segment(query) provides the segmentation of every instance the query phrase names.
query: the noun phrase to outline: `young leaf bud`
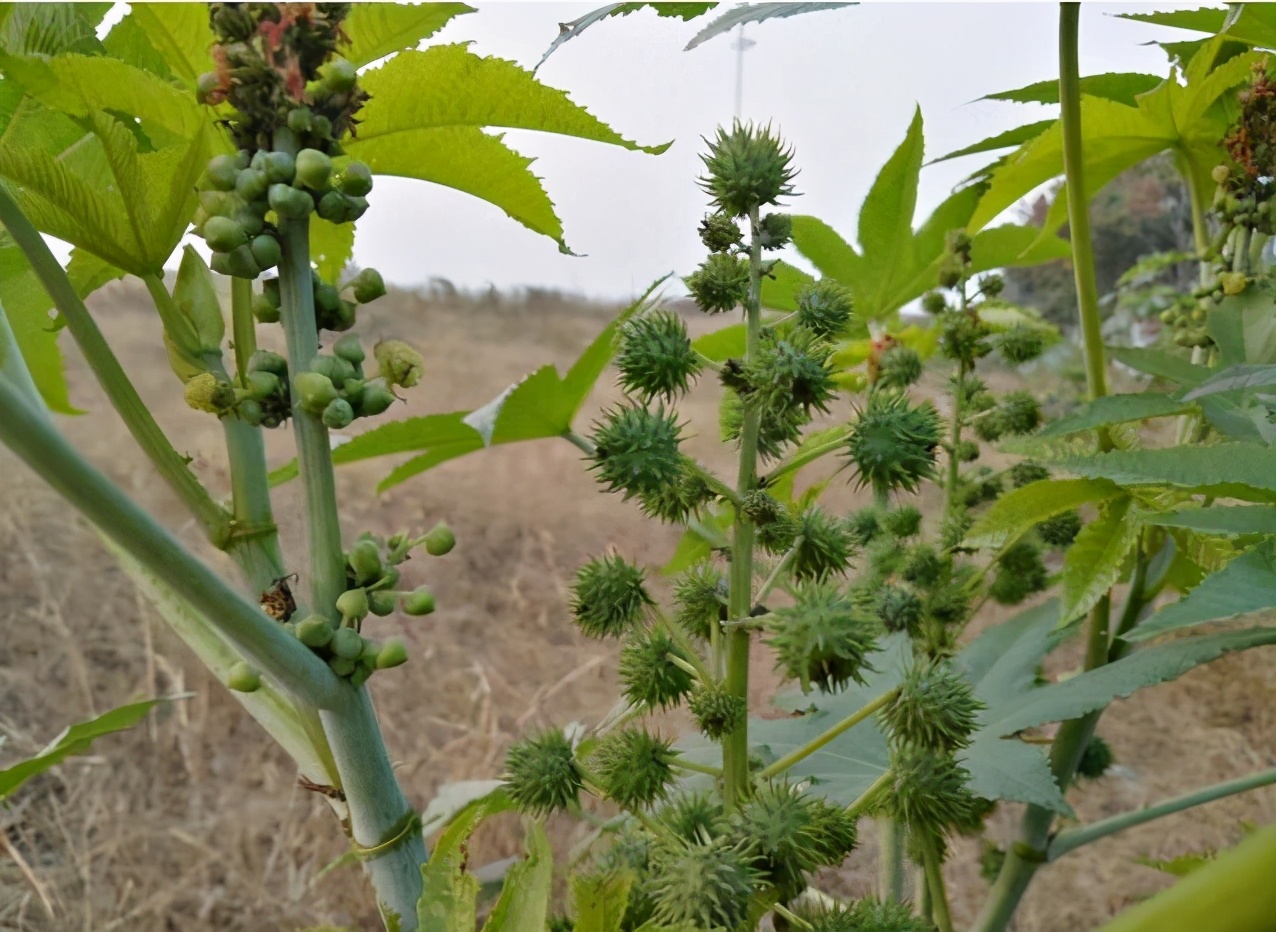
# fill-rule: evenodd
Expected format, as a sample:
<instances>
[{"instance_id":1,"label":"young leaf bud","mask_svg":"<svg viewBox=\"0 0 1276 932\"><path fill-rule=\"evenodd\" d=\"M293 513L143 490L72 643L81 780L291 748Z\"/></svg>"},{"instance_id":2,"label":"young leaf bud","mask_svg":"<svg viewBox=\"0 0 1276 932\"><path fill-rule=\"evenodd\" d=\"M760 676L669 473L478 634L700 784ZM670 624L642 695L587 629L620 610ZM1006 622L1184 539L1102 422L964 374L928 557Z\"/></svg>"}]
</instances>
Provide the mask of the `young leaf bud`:
<instances>
[{"instance_id":1,"label":"young leaf bud","mask_svg":"<svg viewBox=\"0 0 1276 932\"><path fill-rule=\"evenodd\" d=\"M671 655L685 661L690 660L685 653L664 630L656 630L637 632L629 638L622 649L619 662L619 678L624 688L624 694L633 705L655 709L677 706L692 688L693 678L686 670L672 662Z\"/></svg>"},{"instance_id":2,"label":"young leaf bud","mask_svg":"<svg viewBox=\"0 0 1276 932\"><path fill-rule=\"evenodd\" d=\"M666 797L674 776L671 764L680 755L670 743L639 728L627 728L610 734L603 739L590 761L606 795L624 808L635 809L647 806Z\"/></svg>"},{"instance_id":3,"label":"young leaf bud","mask_svg":"<svg viewBox=\"0 0 1276 932\"><path fill-rule=\"evenodd\" d=\"M701 239L706 248L715 253L727 253L742 243L743 236L735 220L726 214L720 212L707 215L702 222L699 229Z\"/></svg>"},{"instance_id":4,"label":"young leaf bud","mask_svg":"<svg viewBox=\"0 0 1276 932\"><path fill-rule=\"evenodd\" d=\"M432 556L444 556L454 548L456 542L455 535L446 522L440 521L425 535L424 542L426 551Z\"/></svg>"},{"instance_id":5,"label":"young leaf bud","mask_svg":"<svg viewBox=\"0 0 1276 932\"><path fill-rule=\"evenodd\" d=\"M655 603L643 585L645 575L643 569L628 563L618 555L592 560L578 570L572 593L571 608L577 626L587 635L594 638L619 637L631 630Z\"/></svg>"},{"instance_id":6,"label":"young leaf bud","mask_svg":"<svg viewBox=\"0 0 1276 932\"><path fill-rule=\"evenodd\" d=\"M321 417L323 423L329 430L341 430L349 426L354 418L354 412L350 403L345 398L336 398L323 409Z\"/></svg>"},{"instance_id":7,"label":"young leaf bud","mask_svg":"<svg viewBox=\"0 0 1276 932\"><path fill-rule=\"evenodd\" d=\"M727 592L724 576L709 563L701 563L684 572L675 580L673 596L676 608L674 619L688 634L708 641L712 629L719 624L726 609Z\"/></svg>"},{"instance_id":8,"label":"young leaf bud","mask_svg":"<svg viewBox=\"0 0 1276 932\"><path fill-rule=\"evenodd\" d=\"M363 619L368 613L368 602L366 590L361 587L344 591L336 600L336 608L344 618L358 621Z\"/></svg>"},{"instance_id":9,"label":"young leaf bud","mask_svg":"<svg viewBox=\"0 0 1276 932\"><path fill-rule=\"evenodd\" d=\"M620 383L626 392L638 396L644 403L661 396L670 402L687 391L690 382L700 371L702 366L681 318L667 311L658 311L633 318L622 327L617 340L616 364L620 372Z\"/></svg>"},{"instance_id":10,"label":"young leaf bud","mask_svg":"<svg viewBox=\"0 0 1276 932\"><path fill-rule=\"evenodd\" d=\"M388 669L401 665L407 661L408 656L406 647L402 640L391 638L382 644L375 658L375 665L377 669Z\"/></svg>"},{"instance_id":11,"label":"young leaf bud","mask_svg":"<svg viewBox=\"0 0 1276 932\"><path fill-rule=\"evenodd\" d=\"M410 388L419 383L423 369L423 360L420 354L405 342L396 340L378 342L374 348L374 355L378 363L380 375L389 385Z\"/></svg>"},{"instance_id":12,"label":"young leaf bud","mask_svg":"<svg viewBox=\"0 0 1276 932\"><path fill-rule=\"evenodd\" d=\"M432 613L435 609L435 598L431 590L427 587L422 586L405 596L402 603L405 613L415 616L423 616Z\"/></svg>"},{"instance_id":13,"label":"young leaf bud","mask_svg":"<svg viewBox=\"0 0 1276 932\"><path fill-rule=\"evenodd\" d=\"M689 696L687 706L699 729L705 736L714 741L720 741L743 725L748 715L747 701L742 697L731 694L722 684L712 683L696 687Z\"/></svg>"},{"instance_id":14,"label":"young leaf bud","mask_svg":"<svg viewBox=\"0 0 1276 932\"><path fill-rule=\"evenodd\" d=\"M323 616L318 614L309 616L297 623L296 636L303 644L314 649L319 649L325 647L332 641L335 631L330 622Z\"/></svg>"},{"instance_id":15,"label":"young leaf bud","mask_svg":"<svg viewBox=\"0 0 1276 932\"><path fill-rule=\"evenodd\" d=\"M359 304L367 304L386 294L386 288L379 272L371 268L365 268L350 282L353 296Z\"/></svg>"},{"instance_id":16,"label":"young leaf bud","mask_svg":"<svg viewBox=\"0 0 1276 932\"><path fill-rule=\"evenodd\" d=\"M832 279L825 278L801 287L796 296L798 325L820 337L832 338L842 334L849 326L854 308L853 296L849 289Z\"/></svg>"},{"instance_id":17,"label":"young leaf bud","mask_svg":"<svg viewBox=\"0 0 1276 932\"><path fill-rule=\"evenodd\" d=\"M867 656L876 649L878 629L876 621L859 609L850 598L829 583L809 583L798 586L795 604L775 610L769 643L777 652L777 669L799 682L804 691L809 692L813 684L826 692L840 688L850 682L863 683Z\"/></svg>"},{"instance_id":18,"label":"young leaf bud","mask_svg":"<svg viewBox=\"0 0 1276 932\"><path fill-rule=\"evenodd\" d=\"M315 149L303 149L295 156L295 174L294 183L299 186L303 186L315 191L321 191L327 188L332 168L331 160L327 154Z\"/></svg>"},{"instance_id":19,"label":"young leaf bud","mask_svg":"<svg viewBox=\"0 0 1276 932\"><path fill-rule=\"evenodd\" d=\"M575 760L572 745L561 730L551 730L516 743L510 747L506 760L506 792L519 810L535 816L544 816L553 812L578 805L583 782L581 771Z\"/></svg>"},{"instance_id":20,"label":"young leaf bud","mask_svg":"<svg viewBox=\"0 0 1276 932\"><path fill-rule=\"evenodd\" d=\"M655 410L630 404L616 406L605 413L602 420L595 422L593 436L595 448L592 458L597 480L610 492L621 491L626 499L638 494L659 492L664 485L677 481L683 468L682 455L679 451L681 429L673 412L667 412L662 405Z\"/></svg>"},{"instance_id":21,"label":"young leaf bud","mask_svg":"<svg viewBox=\"0 0 1276 932\"><path fill-rule=\"evenodd\" d=\"M873 392L851 431L847 452L859 479L858 486L871 485L880 497L898 490L915 492L921 480L931 476L935 467L936 453L943 431L938 413L928 401L912 407L905 396L893 393Z\"/></svg>"},{"instance_id":22,"label":"young leaf bud","mask_svg":"<svg viewBox=\"0 0 1276 932\"><path fill-rule=\"evenodd\" d=\"M780 198L795 194L791 183L796 174L791 165L793 154L768 127L756 127L736 121L729 132L720 127L714 140L706 140L709 152L701 157L707 173L700 181L701 186L711 197L716 207L730 216L741 217L748 215L750 211L776 202Z\"/></svg>"},{"instance_id":23,"label":"young leaf bud","mask_svg":"<svg viewBox=\"0 0 1276 932\"><path fill-rule=\"evenodd\" d=\"M260 689L262 682L259 672L245 661L239 661L232 666L228 672L226 685L231 689L238 692L251 693Z\"/></svg>"},{"instance_id":24,"label":"young leaf bud","mask_svg":"<svg viewBox=\"0 0 1276 932\"><path fill-rule=\"evenodd\" d=\"M975 697L967 679L949 661L914 660L907 672L896 696L878 715L888 740L897 744L910 743L939 752L953 752L967 747L976 727L978 713L986 706Z\"/></svg>"},{"instance_id":25,"label":"young leaf bud","mask_svg":"<svg viewBox=\"0 0 1276 932\"><path fill-rule=\"evenodd\" d=\"M744 302L748 295L750 279L750 267L747 259L722 253L712 253L697 270L683 280L700 310L710 314L731 311Z\"/></svg>"}]
</instances>

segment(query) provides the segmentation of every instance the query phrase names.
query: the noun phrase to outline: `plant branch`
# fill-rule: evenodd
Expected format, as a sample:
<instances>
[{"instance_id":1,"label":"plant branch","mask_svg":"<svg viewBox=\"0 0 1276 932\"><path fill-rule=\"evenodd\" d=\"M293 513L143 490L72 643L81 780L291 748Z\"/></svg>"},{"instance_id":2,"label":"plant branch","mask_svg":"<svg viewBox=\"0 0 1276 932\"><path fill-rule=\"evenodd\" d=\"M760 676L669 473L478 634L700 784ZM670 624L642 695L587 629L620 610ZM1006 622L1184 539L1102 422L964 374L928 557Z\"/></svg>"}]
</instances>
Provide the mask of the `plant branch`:
<instances>
[{"instance_id":1,"label":"plant branch","mask_svg":"<svg viewBox=\"0 0 1276 932\"><path fill-rule=\"evenodd\" d=\"M928 832L919 832L917 840L922 850L922 857L930 906L932 911L932 917L939 932L954 932L942 869L942 864L933 835Z\"/></svg>"},{"instance_id":2,"label":"plant branch","mask_svg":"<svg viewBox=\"0 0 1276 932\"><path fill-rule=\"evenodd\" d=\"M761 485L765 487L773 484L779 479L817 460L830 453L836 452L844 448L849 438L849 433L840 435L837 439L813 446L796 454L778 466L761 479Z\"/></svg>"},{"instance_id":3,"label":"plant branch","mask_svg":"<svg viewBox=\"0 0 1276 932\"><path fill-rule=\"evenodd\" d=\"M846 814L851 817L857 817L870 808L879 794L890 785L893 779L893 772L888 769L880 776L859 796L846 807Z\"/></svg>"},{"instance_id":4,"label":"plant branch","mask_svg":"<svg viewBox=\"0 0 1276 932\"><path fill-rule=\"evenodd\" d=\"M759 780L768 779L785 771L797 763L824 747L839 736L892 702L899 693L899 689L894 689L875 699L854 713L843 719L810 741L769 765L757 774Z\"/></svg>"},{"instance_id":5,"label":"plant branch","mask_svg":"<svg viewBox=\"0 0 1276 932\"><path fill-rule=\"evenodd\" d=\"M708 765L702 764L695 762L679 758L673 761L672 766L688 771L704 774L716 778L721 778L722 774L721 769Z\"/></svg>"},{"instance_id":6,"label":"plant branch","mask_svg":"<svg viewBox=\"0 0 1276 932\"><path fill-rule=\"evenodd\" d=\"M257 348L254 316L252 311L253 285L250 280L231 277L232 315L232 332L234 344L237 377L241 386L247 386L248 362Z\"/></svg>"},{"instance_id":7,"label":"plant branch","mask_svg":"<svg viewBox=\"0 0 1276 932\"><path fill-rule=\"evenodd\" d=\"M795 558L804 540L799 534L792 546L783 556L766 579L757 593L752 600L753 604L761 604L779 582Z\"/></svg>"}]
</instances>

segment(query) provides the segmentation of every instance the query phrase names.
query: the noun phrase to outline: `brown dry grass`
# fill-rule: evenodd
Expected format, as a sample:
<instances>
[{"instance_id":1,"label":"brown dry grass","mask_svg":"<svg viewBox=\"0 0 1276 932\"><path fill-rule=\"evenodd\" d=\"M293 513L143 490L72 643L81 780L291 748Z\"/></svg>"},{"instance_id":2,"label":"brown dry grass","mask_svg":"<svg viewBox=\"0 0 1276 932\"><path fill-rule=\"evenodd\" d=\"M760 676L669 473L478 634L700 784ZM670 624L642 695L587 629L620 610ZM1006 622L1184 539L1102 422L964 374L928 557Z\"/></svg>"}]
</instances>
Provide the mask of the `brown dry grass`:
<instances>
[{"instance_id":1,"label":"brown dry grass","mask_svg":"<svg viewBox=\"0 0 1276 932\"><path fill-rule=\"evenodd\" d=\"M362 930L378 928L364 880L351 866L317 874L344 850L341 836L322 801L297 788L287 760L168 633L83 524L22 465L0 454L0 732L7 736L0 763L39 748L65 724L141 695L191 691L194 696L29 784L0 816L18 862L0 852L0 928L27 931L292 930L325 922ZM370 490L388 467L376 461L345 468L339 474L346 532L422 527L446 517L461 542L452 555L411 569L435 587L441 609L428 619L375 619L377 633L405 635L414 651L411 665L371 682L391 751L412 802L423 807L441 782L498 775L506 744L537 725L601 718L616 699L612 648L580 638L568 621L564 597L573 567L611 544L644 563L663 563L677 537L595 487L568 443L547 442L497 449L449 463L378 498ZM1273 763L1270 650L1221 660L1112 708L1099 729L1116 748L1121 768L1073 795L1082 818L1097 818ZM604 322L604 310L571 304L447 301L393 295L359 325L368 337L402 335L423 348L427 382L412 394L409 414L466 408L492 397L516 375L545 362L567 364ZM1020 911L1019 932L1069 932L1090 929L1129 903L1165 885L1165 877L1132 862L1137 855L1166 856L1229 844L1239 837L1242 820L1276 820L1276 789L1229 799L1092 846L1043 872ZM213 489L227 489L215 421L189 415L158 347L156 325L140 290L112 285L91 303L159 419ZM202 548L188 519L132 447L115 415L97 397L81 362L71 359L74 395L91 416L61 421L74 443L180 535L223 569L226 561ZM949 876L958 924L969 921L987 888L977 875L975 843L960 842ZM682 410L707 435L692 442L715 466L727 466L714 442L712 392L700 390ZM474 850L478 862L517 853L519 828L509 819L483 830ZM860 895L871 888L871 840L828 883L837 892ZM298 553L292 489L284 489L278 502L288 553ZM757 651L754 681L759 702L776 686L764 651ZM580 832L562 818L552 828L560 853ZM290 437L282 430L269 438L274 461L286 458ZM1007 841L1016 812L994 818L993 837ZM1076 663L1076 651L1065 650L1052 666L1057 673ZM609 388L591 402L591 411L615 394ZM981 626L1005 615L989 611Z\"/></svg>"}]
</instances>

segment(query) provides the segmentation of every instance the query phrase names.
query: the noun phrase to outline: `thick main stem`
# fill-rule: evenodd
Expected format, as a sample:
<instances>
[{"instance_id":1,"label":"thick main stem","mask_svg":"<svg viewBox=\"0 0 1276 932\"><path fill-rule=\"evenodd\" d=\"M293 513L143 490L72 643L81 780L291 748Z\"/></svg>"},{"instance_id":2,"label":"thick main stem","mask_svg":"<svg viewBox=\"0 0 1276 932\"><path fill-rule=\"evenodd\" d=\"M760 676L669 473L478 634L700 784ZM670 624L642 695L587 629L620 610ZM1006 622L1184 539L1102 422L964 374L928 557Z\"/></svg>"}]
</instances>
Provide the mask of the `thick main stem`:
<instances>
[{"instance_id":1,"label":"thick main stem","mask_svg":"<svg viewBox=\"0 0 1276 932\"><path fill-rule=\"evenodd\" d=\"M734 620L749 617L753 602L754 527L752 521L738 508L733 531L728 616ZM724 800L728 810L734 810L749 793L747 717L723 742ZM750 210L750 287L745 307L747 336L745 360L746 364L756 356L761 326L760 298L761 250L758 207ZM725 686L729 693L747 701L751 636L747 626L735 626L725 633ZM756 404L746 404L743 419L736 494L742 499L757 487L757 452L761 412Z\"/></svg>"}]
</instances>

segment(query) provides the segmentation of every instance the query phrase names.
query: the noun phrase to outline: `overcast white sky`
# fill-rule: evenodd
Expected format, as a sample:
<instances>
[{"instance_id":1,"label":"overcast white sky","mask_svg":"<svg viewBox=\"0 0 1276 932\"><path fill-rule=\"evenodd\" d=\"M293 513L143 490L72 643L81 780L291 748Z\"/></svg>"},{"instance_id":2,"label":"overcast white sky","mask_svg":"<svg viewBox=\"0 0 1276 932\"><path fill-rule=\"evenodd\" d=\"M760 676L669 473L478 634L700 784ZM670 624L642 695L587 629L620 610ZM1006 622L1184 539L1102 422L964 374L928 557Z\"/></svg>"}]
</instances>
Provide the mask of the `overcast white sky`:
<instances>
[{"instance_id":1,"label":"overcast white sky","mask_svg":"<svg viewBox=\"0 0 1276 932\"><path fill-rule=\"evenodd\" d=\"M733 117L736 64L732 35L717 38L687 53L681 48L709 18L685 23L644 12L603 22L559 48L540 71L541 80L560 89L626 136L647 144L676 140L660 157L534 132L509 131L506 142L531 157L564 221L568 244L584 257L561 256L550 239L530 232L488 204L439 186L397 179L378 179L370 211L359 224L355 261L379 268L388 280L410 286L440 275L465 288L548 286L605 298L626 298L669 270L685 275L703 258L695 228L706 207L698 187L700 137ZM814 214L851 237L859 205L878 169L901 140L917 103L925 120L928 159L1051 112L1045 107L976 100L988 93L1057 77L1056 3L875 3L749 25L745 34L757 43L745 53L743 117L774 123L795 148L802 196L792 201L792 212ZM475 51L534 66L563 23L598 7L590 3L478 3L478 12L455 19L432 42L473 40ZM1187 38L1191 34L1117 19L1116 12L1153 9L1150 4L1085 3L1081 23L1081 70L1167 73L1167 56L1150 41ZM976 156L924 169L918 217L924 217L983 157Z\"/></svg>"}]
</instances>

